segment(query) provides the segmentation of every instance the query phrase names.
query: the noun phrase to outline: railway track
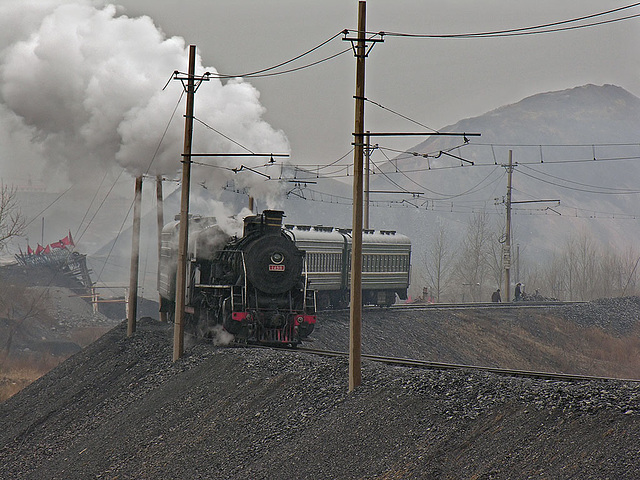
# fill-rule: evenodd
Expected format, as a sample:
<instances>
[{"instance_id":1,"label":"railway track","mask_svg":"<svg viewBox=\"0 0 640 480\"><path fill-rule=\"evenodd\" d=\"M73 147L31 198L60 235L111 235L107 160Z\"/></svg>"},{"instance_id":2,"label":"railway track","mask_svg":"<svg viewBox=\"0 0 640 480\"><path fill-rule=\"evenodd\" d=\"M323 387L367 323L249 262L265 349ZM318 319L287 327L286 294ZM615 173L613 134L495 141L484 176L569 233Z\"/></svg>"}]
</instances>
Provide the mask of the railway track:
<instances>
[{"instance_id":1,"label":"railway track","mask_svg":"<svg viewBox=\"0 0 640 480\"><path fill-rule=\"evenodd\" d=\"M490 302L460 303L414 304L396 304L386 307L367 305L363 307L365 311L372 311L385 309L391 311L411 311L444 310L486 309L493 309L497 310L504 309L525 309L529 308L533 309L552 308L589 303L585 301L554 301L528 302L514 302L494 303ZM318 312L349 312L348 308L343 309L336 309L318 310Z\"/></svg>"},{"instance_id":2,"label":"railway track","mask_svg":"<svg viewBox=\"0 0 640 480\"><path fill-rule=\"evenodd\" d=\"M511 369L470 365L401 358L362 354L361 358L391 365L413 368L418 368L440 370L462 370L486 372L506 376L562 381L608 381L631 382L640 382L640 379L625 379L610 377L604 377L584 375L532 371L517 369ZM348 352L331 351L304 347L299 347L291 351L301 352L323 356L341 358L349 356Z\"/></svg>"},{"instance_id":3,"label":"railway track","mask_svg":"<svg viewBox=\"0 0 640 480\"><path fill-rule=\"evenodd\" d=\"M584 301L527 301L525 302L506 302L500 303L486 302L464 303L455 303L448 304L444 303L434 304L396 304L386 308L394 311L411 310L422 310L437 309L441 310L448 309L509 309L517 308L519 309L526 308L546 308L567 306L588 303ZM370 307L373 308L382 308L380 307Z\"/></svg>"}]
</instances>

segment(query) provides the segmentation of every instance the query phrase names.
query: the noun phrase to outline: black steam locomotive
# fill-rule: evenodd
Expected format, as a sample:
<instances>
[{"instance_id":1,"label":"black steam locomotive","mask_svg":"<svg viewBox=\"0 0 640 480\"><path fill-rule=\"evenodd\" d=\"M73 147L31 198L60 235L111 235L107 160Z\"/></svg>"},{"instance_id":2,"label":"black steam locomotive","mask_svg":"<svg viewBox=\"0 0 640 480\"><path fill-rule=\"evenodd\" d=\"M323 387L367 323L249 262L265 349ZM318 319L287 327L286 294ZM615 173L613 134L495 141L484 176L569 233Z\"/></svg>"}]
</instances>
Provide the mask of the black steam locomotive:
<instances>
[{"instance_id":1,"label":"black steam locomotive","mask_svg":"<svg viewBox=\"0 0 640 480\"><path fill-rule=\"evenodd\" d=\"M185 328L200 336L211 335L214 329L221 326L238 340L254 343L297 345L312 332L316 321L315 292L308 289L303 271L305 253L297 248L290 233L282 228L283 211L265 210L262 214L245 217L243 237L236 237L225 234L213 217L191 217L189 225L189 236L186 297L185 302ZM158 286L161 299L160 310L174 316L176 284L179 220L165 226L162 233Z\"/></svg>"}]
</instances>

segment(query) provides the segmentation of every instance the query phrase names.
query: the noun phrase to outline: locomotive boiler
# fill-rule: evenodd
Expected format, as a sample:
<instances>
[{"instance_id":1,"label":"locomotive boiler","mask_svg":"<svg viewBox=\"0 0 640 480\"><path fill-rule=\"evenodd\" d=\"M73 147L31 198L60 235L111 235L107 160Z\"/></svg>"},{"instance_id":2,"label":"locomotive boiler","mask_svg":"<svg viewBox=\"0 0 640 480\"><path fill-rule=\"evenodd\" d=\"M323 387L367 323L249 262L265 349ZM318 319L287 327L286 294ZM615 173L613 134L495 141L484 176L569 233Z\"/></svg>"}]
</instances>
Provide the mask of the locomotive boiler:
<instances>
[{"instance_id":1,"label":"locomotive boiler","mask_svg":"<svg viewBox=\"0 0 640 480\"><path fill-rule=\"evenodd\" d=\"M185 310L185 328L199 336L206 336L221 326L237 340L252 343L297 345L312 332L316 321L315 294L308 286L304 272L305 259L303 251L296 247L291 234L282 227L283 211L265 210L262 214L247 216L244 221L244 230L241 237L227 235L213 217L190 217ZM177 267L179 219L164 227L162 234L158 285L161 301L160 309L172 317L175 311L176 274Z\"/></svg>"}]
</instances>

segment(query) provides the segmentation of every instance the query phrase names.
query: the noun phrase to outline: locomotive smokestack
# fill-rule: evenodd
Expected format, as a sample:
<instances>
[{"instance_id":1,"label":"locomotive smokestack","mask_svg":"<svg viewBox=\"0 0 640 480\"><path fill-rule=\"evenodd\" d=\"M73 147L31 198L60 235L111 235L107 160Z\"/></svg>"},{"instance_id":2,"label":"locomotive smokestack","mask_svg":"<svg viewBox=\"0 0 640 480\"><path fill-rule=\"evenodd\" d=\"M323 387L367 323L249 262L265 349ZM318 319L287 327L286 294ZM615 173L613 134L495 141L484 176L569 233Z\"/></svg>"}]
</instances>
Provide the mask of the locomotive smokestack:
<instances>
[{"instance_id":1,"label":"locomotive smokestack","mask_svg":"<svg viewBox=\"0 0 640 480\"><path fill-rule=\"evenodd\" d=\"M285 212L277 210L265 210L262 214L249 216L244 219L244 237L254 232L258 231L263 234L268 233L280 232L282 225L282 220Z\"/></svg>"},{"instance_id":2,"label":"locomotive smokestack","mask_svg":"<svg viewBox=\"0 0 640 480\"><path fill-rule=\"evenodd\" d=\"M277 229L279 230L282 226L282 220L284 216L284 212L277 210L265 210L263 213L265 225L266 225L267 229Z\"/></svg>"}]
</instances>

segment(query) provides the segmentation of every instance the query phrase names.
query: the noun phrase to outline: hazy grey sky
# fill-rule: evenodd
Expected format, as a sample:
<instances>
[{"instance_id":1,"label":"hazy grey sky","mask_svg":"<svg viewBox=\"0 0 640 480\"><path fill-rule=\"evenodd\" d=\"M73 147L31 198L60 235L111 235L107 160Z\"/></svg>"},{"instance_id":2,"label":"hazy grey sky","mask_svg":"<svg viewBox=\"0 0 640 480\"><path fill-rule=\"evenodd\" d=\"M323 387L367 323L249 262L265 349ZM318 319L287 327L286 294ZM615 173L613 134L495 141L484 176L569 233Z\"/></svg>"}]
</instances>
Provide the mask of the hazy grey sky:
<instances>
[{"instance_id":1,"label":"hazy grey sky","mask_svg":"<svg viewBox=\"0 0 640 480\"><path fill-rule=\"evenodd\" d=\"M17 184L44 182L50 192L64 192L71 183L83 209L89 194L106 191L119 180L126 193L133 190L132 176L145 172L177 178L182 147L184 103L176 107L183 87L174 80L164 87L174 70L186 70L188 44L197 45L202 68L235 75L267 68L297 56L337 35L333 41L284 68L296 68L351 48L338 32L357 27L358 0L122 0L110 6L103 0L0 0L0 180ZM537 93L590 84L615 84L640 97L640 17L619 22L556 33L496 38L455 39L411 38L388 35L372 49L366 64L366 98L436 130ZM351 151L354 118L355 60L351 50L323 63L290 74L203 83L196 96L196 115L225 136L197 124L194 141L195 151L232 152L241 144L256 151L291 150L292 164L327 165ZM368 0L366 30L418 34L457 34L529 27L576 18L632 4L621 0L540 0L527 2L510 0ZM239 162L227 159L212 168L203 166L195 177L213 191L231 179L256 198L267 198L279 188L278 182L266 182L262 175L236 175L232 170ZM365 128L372 131L415 131L421 128L368 102ZM423 138L384 139L384 147L409 149ZM598 22L640 13L639 6L592 20Z\"/></svg>"},{"instance_id":2,"label":"hazy grey sky","mask_svg":"<svg viewBox=\"0 0 640 480\"><path fill-rule=\"evenodd\" d=\"M354 120L355 61L350 43L342 40L341 30L357 27L358 0L184 0L122 0L110 7L102 0L0 0L0 176L7 180L44 170L49 182L55 173L76 183L99 170L123 167L131 174L145 173L175 175L182 146L184 105L173 112L182 88L177 81L166 83L174 70L186 70L188 44L195 44L201 57L200 68L234 76L267 68L293 58L336 36L320 49L282 68L296 68L348 51L313 67L281 75L204 83L196 95L196 116L211 126L196 125L194 145L198 151L231 152L240 147L228 138L255 151L271 152L291 149L292 164L326 165L350 152ZM366 103L366 130L377 131L415 131L421 129L390 110L436 129L520 100L532 94L589 84L616 84L640 96L640 62L636 47L640 42L640 17L619 22L556 33L496 38L411 38L388 34L372 48L366 64L366 96L374 103ZM506 0L458 0L452 1L404 0L367 1L367 31L421 34L457 34L520 28L567 20L630 5L620 0L540 0L533 2ZM250 188L264 188L256 175L234 176L230 169L236 162L227 160L226 169L209 170L209 181L224 184L228 178L254 183ZM384 139L385 147L409 149L423 138ZM603 21L640 13L640 6L590 20ZM163 135L170 117L174 121Z\"/></svg>"},{"instance_id":3,"label":"hazy grey sky","mask_svg":"<svg viewBox=\"0 0 640 480\"><path fill-rule=\"evenodd\" d=\"M469 39L426 39L387 37L370 52L366 67L366 97L435 129L538 93L588 84L616 84L640 96L640 17L606 25L555 33L516 37ZM127 16L149 15L167 36L182 36L188 44L196 44L206 66L213 66L221 73L241 73L268 67L291 58L322 42L345 28L356 29L358 1L354 0L188 0L183 2L159 0L121 0ZM276 129L282 129L291 143L293 163L328 164L351 149L354 111L355 59L350 52L330 61L296 73L247 80L261 92L260 102L268 109L264 118ZM444 2L432 0L368 0L367 5L367 30L374 31L431 34L479 32L524 27L575 18L632 4L621 0L541 0L528 2L508 0L457 0ZM416 131L419 127L368 103L366 107L366 128L373 131ZM339 37L313 55L294 63L293 67L328 56L350 46ZM603 20L640 13L639 7L596 19ZM407 148L418 142L413 138L395 142Z\"/></svg>"}]
</instances>

